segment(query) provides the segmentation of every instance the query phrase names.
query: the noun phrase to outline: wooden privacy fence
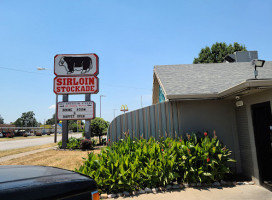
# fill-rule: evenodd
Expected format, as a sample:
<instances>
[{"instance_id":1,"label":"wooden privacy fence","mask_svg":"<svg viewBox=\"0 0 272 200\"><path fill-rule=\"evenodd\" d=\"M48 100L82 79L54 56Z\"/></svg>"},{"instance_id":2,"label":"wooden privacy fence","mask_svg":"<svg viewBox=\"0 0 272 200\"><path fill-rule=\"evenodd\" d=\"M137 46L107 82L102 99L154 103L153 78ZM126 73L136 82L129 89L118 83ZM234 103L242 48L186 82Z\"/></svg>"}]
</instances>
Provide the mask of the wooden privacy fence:
<instances>
[{"instance_id":1,"label":"wooden privacy fence","mask_svg":"<svg viewBox=\"0 0 272 200\"><path fill-rule=\"evenodd\" d=\"M157 139L163 136L172 136L170 137L180 136L179 133L181 133L179 125L180 117L180 113L178 107L178 102L164 102L130 112L117 116L111 123L108 129L108 137L110 140L110 142L115 142L120 139L124 139L125 137L124 133L129 132L130 137L134 137L139 139L141 137L147 139L152 136Z\"/></svg>"}]
</instances>

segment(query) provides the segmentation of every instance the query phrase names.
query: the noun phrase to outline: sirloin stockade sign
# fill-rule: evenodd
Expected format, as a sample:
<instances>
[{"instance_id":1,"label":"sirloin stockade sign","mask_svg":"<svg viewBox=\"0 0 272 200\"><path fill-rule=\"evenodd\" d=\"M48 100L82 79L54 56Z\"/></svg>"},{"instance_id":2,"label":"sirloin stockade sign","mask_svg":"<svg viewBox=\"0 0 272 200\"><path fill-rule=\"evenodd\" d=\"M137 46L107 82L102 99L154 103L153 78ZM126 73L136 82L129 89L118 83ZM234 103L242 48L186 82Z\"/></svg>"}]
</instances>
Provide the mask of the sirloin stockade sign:
<instances>
[{"instance_id":1,"label":"sirloin stockade sign","mask_svg":"<svg viewBox=\"0 0 272 200\"><path fill-rule=\"evenodd\" d=\"M98 83L99 85L99 79L95 76L76 76L72 77L68 76L70 77L55 77L54 80L54 93L59 95L64 94L94 94L98 93L99 88Z\"/></svg>"}]
</instances>

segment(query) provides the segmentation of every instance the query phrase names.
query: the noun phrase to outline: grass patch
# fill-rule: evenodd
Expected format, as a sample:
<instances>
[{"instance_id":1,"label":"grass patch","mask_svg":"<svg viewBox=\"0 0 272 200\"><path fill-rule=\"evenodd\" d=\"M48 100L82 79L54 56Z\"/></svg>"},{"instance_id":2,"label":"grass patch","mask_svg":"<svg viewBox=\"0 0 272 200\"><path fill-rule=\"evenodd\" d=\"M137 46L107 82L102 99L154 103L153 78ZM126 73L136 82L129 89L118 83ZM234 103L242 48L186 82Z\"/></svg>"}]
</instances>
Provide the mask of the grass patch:
<instances>
[{"instance_id":1,"label":"grass patch","mask_svg":"<svg viewBox=\"0 0 272 200\"><path fill-rule=\"evenodd\" d=\"M79 168L83 163L85 161L81 158L83 157L87 158L89 152L94 152L92 153L96 154L100 153L100 149L94 149L96 150L86 151L80 151L76 150L72 151L68 150L64 151L60 150L49 150L30 155L15 159L0 163L0 165L35 165L48 166L57 167L70 170L75 170L75 168Z\"/></svg>"},{"instance_id":2,"label":"grass patch","mask_svg":"<svg viewBox=\"0 0 272 200\"><path fill-rule=\"evenodd\" d=\"M11 155L21 153L30 151L44 148L56 146L56 144L54 143L50 143L52 144L48 144L37 146L35 146L23 148L15 149L0 151L0 158L2 157Z\"/></svg>"},{"instance_id":3,"label":"grass patch","mask_svg":"<svg viewBox=\"0 0 272 200\"><path fill-rule=\"evenodd\" d=\"M5 138L0 138L0 142L7 141L22 140L26 139L30 139L41 138L41 137L35 136L30 136L26 137L15 137L11 138L3 137ZM42 137L53 137L55 135L53 134L49 135L43 135Z\"/></svg>"}]
</instances>

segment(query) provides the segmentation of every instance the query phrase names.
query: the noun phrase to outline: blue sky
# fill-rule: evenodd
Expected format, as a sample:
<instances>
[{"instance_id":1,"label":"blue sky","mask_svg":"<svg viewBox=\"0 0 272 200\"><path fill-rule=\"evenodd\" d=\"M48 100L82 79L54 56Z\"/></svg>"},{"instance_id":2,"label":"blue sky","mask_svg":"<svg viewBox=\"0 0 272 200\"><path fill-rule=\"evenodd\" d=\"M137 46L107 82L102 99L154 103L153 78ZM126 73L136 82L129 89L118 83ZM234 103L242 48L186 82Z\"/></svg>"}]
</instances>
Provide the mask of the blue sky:
<instances>
[{"instance_id":1,"label":"blue sky","mask_svg":"<svg viewBox=\"0 0 272 200\"><path fill-rule=\"evenodd\" d=\"M54 109L50 109L55 103L55 95L53 91L53 63L55 54L67 54L96 53L100 59L100 93L91 96L97 107L97 116L99 116L99 95L106 95L102 100L102 117L109 121L113 120L113 109L119 109L122 104L127 104L130 111L141 107L141 95L143 99L143 107L151 104L152 93L153 67L155 65L192 63L194 58L198 56L200 49L216 42L237 43L245 44L248 50L258 50L260 59L272 60L271 48L272 44L272 1L268 0L258 1L239 1L235 0L225 1L215 1L207 0L191 1L173 0L168 1L154 0L145 1L139 0L52 0L0 0L0 70L1 106L0 113L6 123L13 122L24 112L34 111L38 121L42 122L52 116ZM69 100L84 100L84 95L71 95ZM45 67L50 69L45 71L37 71L36 67ZM115 115L122 114L117 110Z\"/></svg>"}]
</instances>

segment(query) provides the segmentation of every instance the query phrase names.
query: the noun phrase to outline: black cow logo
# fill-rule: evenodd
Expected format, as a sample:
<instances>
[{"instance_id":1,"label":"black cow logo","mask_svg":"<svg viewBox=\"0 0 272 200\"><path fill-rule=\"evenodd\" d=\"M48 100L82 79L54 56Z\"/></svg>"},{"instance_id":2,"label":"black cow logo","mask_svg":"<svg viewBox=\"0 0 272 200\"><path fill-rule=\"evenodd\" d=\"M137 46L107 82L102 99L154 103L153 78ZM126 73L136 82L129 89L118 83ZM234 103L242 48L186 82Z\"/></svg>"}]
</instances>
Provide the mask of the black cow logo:
<instances>
[{"instance_id":1,"label":"black cow logo","mask_svg":"<svg viewBox=\"0 0 272 200\"><path fill-rule=\"evenodd\" d=\"M81 73L85 73L89 71L93 68L92 61L92 59L91 58L86 56L84 57L73 57L65 56L61 58L59 62L59 66L64 66L68 74L74 73L74 71L80 71L81 69Z\"/></svg>"}]
</instances>

